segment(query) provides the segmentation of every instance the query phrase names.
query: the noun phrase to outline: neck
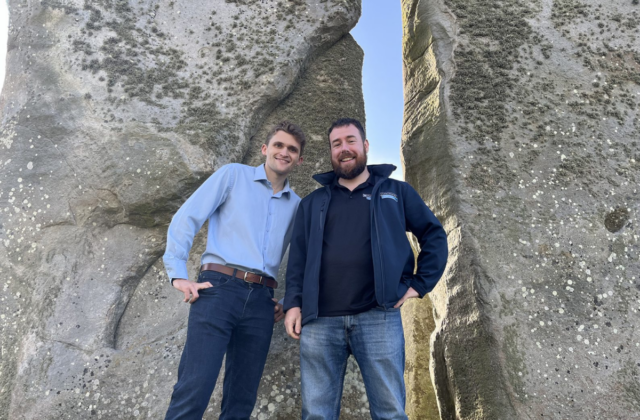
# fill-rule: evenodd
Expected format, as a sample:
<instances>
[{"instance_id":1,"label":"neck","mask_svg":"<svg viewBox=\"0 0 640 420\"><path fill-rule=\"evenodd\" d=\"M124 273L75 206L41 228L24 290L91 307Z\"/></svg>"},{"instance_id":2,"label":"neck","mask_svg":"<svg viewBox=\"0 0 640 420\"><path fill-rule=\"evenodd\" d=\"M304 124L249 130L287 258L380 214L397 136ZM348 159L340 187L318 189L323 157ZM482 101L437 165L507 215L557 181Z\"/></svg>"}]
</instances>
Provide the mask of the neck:
<instances>
[{"instance_id":1,"label":"neck","mask_svg":"<svg viewBox=\"0 0 640 420\"><path fill-rule=\"evenodd\" d=\"M270 183L273 189L273 193L275 194L279 192L284 189L284 185L287 177L286 175L278 174L274 172L265 164L265 170L266 176Z\"/></svg>"},{"instance_id":2,"label":"neck","mask_svg":"<svg viewBox=\"0 0 640 420\"><path fill-rule=\"evenodd\" d=\"M364 171L356 177L352 179L347 179L341 178L338 180L339 184L347 188L352 191L354 189L359 185L365 182L369 177L369 173L368 168L365 167Z\"/></svg>"}]
</instances>

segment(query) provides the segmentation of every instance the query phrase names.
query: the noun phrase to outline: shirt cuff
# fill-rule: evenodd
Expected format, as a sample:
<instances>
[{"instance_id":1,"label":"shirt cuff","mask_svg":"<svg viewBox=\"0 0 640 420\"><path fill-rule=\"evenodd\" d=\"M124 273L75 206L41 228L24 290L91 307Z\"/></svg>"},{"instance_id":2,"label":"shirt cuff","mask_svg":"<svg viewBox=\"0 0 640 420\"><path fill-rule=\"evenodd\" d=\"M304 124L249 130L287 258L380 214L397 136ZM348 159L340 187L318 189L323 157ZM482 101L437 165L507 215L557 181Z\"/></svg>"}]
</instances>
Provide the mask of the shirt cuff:
<instances>
[{"instance_id":1,"label":"shirt cuff","mask_svg":"<svg viewBox=\"0 0 640 420\"><path fill-rule=\"evenodd\" d=\"M172 284L173 279L188 279L188 273L185 261L172 259L163 260L167 274L168 274L169 280Z\"/></svg>"}]
</instances>

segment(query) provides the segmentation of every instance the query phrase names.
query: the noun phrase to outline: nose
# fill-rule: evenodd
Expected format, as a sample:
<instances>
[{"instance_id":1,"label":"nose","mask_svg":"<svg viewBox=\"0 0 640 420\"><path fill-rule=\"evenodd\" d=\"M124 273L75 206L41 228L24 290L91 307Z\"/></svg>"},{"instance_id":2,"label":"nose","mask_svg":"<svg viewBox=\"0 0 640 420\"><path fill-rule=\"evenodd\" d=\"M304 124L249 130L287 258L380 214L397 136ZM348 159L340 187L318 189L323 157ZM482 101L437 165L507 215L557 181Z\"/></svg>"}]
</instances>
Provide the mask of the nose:
<instances>
[{"instance_id":1,"label":"nose","mask_svg":"<svg viewBox=\"0 0 640 420\"><path fill-rule=\"evenodd\" d=\"M350 152L350 147L348 143L347 142L343 142L340 148L340 150L341 152L346 151Z\"/></svg>"},{"instance_id":2,"label":"nose","mask_svg":"<svg viewBox=\"0 0 640 420\"><path fill-rule=\"evenodd\" d=\"M282 148L278 151L277 156L278 157L284 159L288 159L290 158L290 154L288 149L286 148Z\"/></svg>"}]
</instances>

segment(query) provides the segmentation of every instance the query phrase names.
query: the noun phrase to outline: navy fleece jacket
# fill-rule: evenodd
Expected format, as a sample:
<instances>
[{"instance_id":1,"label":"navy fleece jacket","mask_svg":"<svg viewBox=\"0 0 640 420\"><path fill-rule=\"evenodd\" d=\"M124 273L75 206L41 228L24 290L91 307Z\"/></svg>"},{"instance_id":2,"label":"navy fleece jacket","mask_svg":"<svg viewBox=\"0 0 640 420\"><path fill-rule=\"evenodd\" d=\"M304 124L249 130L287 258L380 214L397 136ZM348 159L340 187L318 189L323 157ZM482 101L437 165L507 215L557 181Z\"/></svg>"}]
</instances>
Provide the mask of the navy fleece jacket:
<instances>
[{"instance_id":1,"label":"navy fleece jacket","mask_svg":"<svg viewBox=\"0 0 640 420\"><path fill-rule=\"evenodd\" d=\"M448 256L447 237L441 224L414 189L408 183L388 178L396 167L392 165L371 165L367 167L375 182L371 200L371 239L374 270L375 296L379 305L386 308L393 307L411 286L422 297L433 289L444 272ZM300 307L302 312L302 325L317 317L320 268L325 220L331 196L330 186L335 176L334 171L316 175L313 178L325 187L316 190L303 199L298 207L290 249L286 278L285 311L294 307ZM417 269L414 275L414 255L405 232L412 232L418 239L421 249L417 259Z\"/></svg>"}]
</instances>

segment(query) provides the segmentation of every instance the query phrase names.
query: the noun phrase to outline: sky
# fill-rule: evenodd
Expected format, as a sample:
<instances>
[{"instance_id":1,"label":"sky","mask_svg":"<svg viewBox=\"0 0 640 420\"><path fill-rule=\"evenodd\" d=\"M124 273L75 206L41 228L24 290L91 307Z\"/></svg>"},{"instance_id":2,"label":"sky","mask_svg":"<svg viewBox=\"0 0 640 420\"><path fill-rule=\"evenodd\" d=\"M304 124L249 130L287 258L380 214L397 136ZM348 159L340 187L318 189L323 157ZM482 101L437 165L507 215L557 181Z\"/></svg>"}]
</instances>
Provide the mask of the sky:
<instances>
[{"instance_id":1,"label":"sky","mask_svg":"<svg viewBox=\"0 0 640 420\"><path fill-rule=\"evenodd\" d=\"M370 145L368 163L391 163L398 167L392 177L404 180L400 161L400 140L403 118L403 109L404 105L403 94L402 63L402 26L400 0L362 0L362 15L357 26L350 32L364 51L363 81L366 121L366 132Z\"/></svg>"},{"instance_id":2,"label":"sky","mask_svg":"<svg viewBox=\"0 0 640 420\"><path fill-rule=\"evenodd\" d=\"M369 163L391 163L398 167L392 177L403 180L402 168L400 162L400 139L403 116L402 55L401 51L402 31L400 0L362 0L362 17L351 33L364 51L363 85L366 119L366 132L370 144ZM7 38L8 12L6 0L0 0L0 91L4 82Z\"/></svg>"}]
</instances>

